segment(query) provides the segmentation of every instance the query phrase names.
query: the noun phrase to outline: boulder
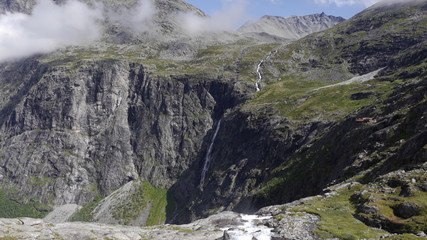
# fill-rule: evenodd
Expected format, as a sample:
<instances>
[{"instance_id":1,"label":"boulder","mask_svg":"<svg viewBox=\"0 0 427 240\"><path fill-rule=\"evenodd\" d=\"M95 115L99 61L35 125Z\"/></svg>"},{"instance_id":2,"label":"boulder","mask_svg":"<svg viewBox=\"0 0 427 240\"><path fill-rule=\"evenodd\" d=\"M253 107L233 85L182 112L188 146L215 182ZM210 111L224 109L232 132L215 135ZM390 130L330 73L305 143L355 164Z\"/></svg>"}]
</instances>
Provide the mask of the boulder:
<instances>
[{"instance_id":1,"label":"boulder","mask_svg":"<svg viewBox=\"0 0 427 240\"><path fill-rule=\"evenodd\" d=\"M405 219L407 219L419 214L420 208L419 206L413 203L406 202L401 204L396 208L395 215L396 213L396 215Z\"/></svg>"},{"instance_id":2,"label":"boulder","mask_svg":"<svg viewBox=\"0 0 427 240\"><path fill-rule=\"evenodd\" d=\"M364 204L359 207L359 212L361 213L370 214L374 214L378 212L379 211L378 207Z\"/></svg>"}]
</instances>

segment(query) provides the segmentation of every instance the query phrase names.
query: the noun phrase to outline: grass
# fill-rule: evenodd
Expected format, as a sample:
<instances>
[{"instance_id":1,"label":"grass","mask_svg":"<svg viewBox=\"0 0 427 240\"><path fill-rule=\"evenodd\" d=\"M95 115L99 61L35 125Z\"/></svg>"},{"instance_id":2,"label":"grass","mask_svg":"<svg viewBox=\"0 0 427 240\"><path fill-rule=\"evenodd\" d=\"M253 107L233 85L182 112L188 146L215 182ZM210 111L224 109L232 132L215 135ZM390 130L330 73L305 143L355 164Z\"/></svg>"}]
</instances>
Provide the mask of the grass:
<instances>
[{"instance_id":1,"label":"grass","mask_svg":"<svg viewBox=\"0 0 427 240\"><path fill-rule=\"evenodd\" d=\"M319 81L305 81L294 76L295 77L286 77L281 81L270 85L258 93L255 98L247 103L244 108L252 110L256 110L266 106L271 106L276 109L281 116L288 117L296 121L302 121L317 118L321 118L325 120L333 120L340 119L356 109L373 104L380 101L390 94L394 85L400 83L399 81L391 82L372 80L367 84L363 83L357 83L321 89L317 91L310 90L327 85L326 83ZM367 91L375 93L366 99L354 100L350 99L352 94L358 93Z\"/></svg>"},{"instance_id":2,"label":"grass","mask_svg":"<svg viewBox=\"0 0 427 240\"><path fill-rule=\"evenodd\" d=\"M94 221L92 213L93 211L101 201L103 198L102 196L98 195L94 200L86 205L78 211L75 213L73 215L70 220L71 221L91 222L93 222Z\"/></svg>"},{"instance_id":3,"label":"grass","mask_svg":"<svg viewBox=\"0 0 427 240\"><path fill-rule=\"evenodd\" d=\"M133 194L126 199L126 201L112 210L112 214L115 219L120 220L120 224L129 225L134 220L139 217L147 206L147 201L143 190L141 186L140 188L136 190Z\"/></svg>"},{"instance_id":4,"label":"grass","mask_svg":"<svg viewBox=\"0 0 427 240\"><path fill-rule=\"evenodd\" d=\"M171 213L175 210L175 203L171 195L167 190L163 189L159 189L154 187L148 182L142 182L142 186L144 193L144 197L150 201L152 206L150 210L149 217L148 217L146 225L149 226L163 224L165 223L167 215Z\"/></svg>"},{"instance_id":5,"label":"grass","mask_svg":"<svg viewBox=\"0 0 427 240\"><path fill-rule=\"evenodd\" d=\"M384 239L389 240L424 240L427 238L423 237L419 237L415 235L411 234L401 234L401 235L385 237Z\"/></svg>"},{"instance_id":6,"label":"grass","mask_svg":"<svg viewBox=\"0 0 427 240\"><path fill-rule=\"evenodd\" d=\"M26 204L22 204L12 200L7 197L4 193L0 191L0 218L14 218L23 217L38 218L42 218L46 216L47 212L42 212L36 209L38 209L38 205L34 202L30 202Z\"/></svg>"},{"instance_id":7,"label":"grass","mask_svg":"<svg viewBox=\"0 0 427 240\"><path fill-rule=\"evenodd\" d=\"M120 220L120 224L129 225L134 220L138 218L149 207L148 211L149 211L148 217L146 221L146 226L151 226L155 225L164 224L168 215L175 210L175 204L173 199L170 193L166 190L153 187L149 182L142 182L140 188L135 191L124 203L116 208L112 210L114 218Z\"/></svg>"},{"instance_id":8,"label":"grass","mask_svg":"<svg viewBox=\"0 0 427 240\"><path fill-rule=\"evenodd\" d=\"M5 237L0 237L0 240L19 240L20 238L13 236L3 236Z\"/></svg>"},{"instance_id":9,"label":"grass","mask_svg":"<svg viewBox=\"0 0 427 240\"><path fill-rule=\"evenodd\" d=\"M375 215L359 213L359 215L365 218L370 219L376 218L380 216L388 222L384 227L387 231L398 233L413 233L427 230L427 193L420 191L415 191L413 196L405 197L400 196L401 187L396 188L390 192L383 192L377 185L377 188L371 188L370 193L363 197L365 202L369 202L369 206L376 206L379 210ZM395 210L401 203L410 203L419 206L419 212L418 214L407 219L401 218L395 214Z\"/></svg>"},{"instance_id":10,"label":"grass","mask_svg":"<svg viewBox=\"0 0 427 240\"><path fill-rule=\"evenodd\" d=\"M350 199L354 192L358 190L358 186L355 186L351 189L340 190L337 196L327 198L319 197L307 203L306 205L293 208L291 211L300 212L306 212L320 216L320 220L318 228L315 232L322 238L333 238L346 239L379 238L387 233L386 231L369 227L353 217L355 210L355 206L351 203Z\"/></svg>"},{"instance_id":11,"label":"grass","mask_svg":"<svg viewBox=\"0 0 427 240\"><path fill-rule=\"evenodd\" d=\"M196 231L191 229L185 228L184 228L177 226L170 226L169 225L168 230L172 230L177 231L183 233L190 233Z\"/></svg>"},{"instance_id":12,"label":"grass","mask_svg":"<svg viewBox=\"0 0 427 240\"><path fill-rule=\"evenodd\" d=\"M256 73L256 68L260 61L264 59L268 53L280 45L276 43L272 44L265 44L253 46L249 47L244 50L240 60L238 64L239 74L239 78L242 80L251 82L255 82L259 79ZM263 80L267 81L271 75L264 66L261 71L262 71Z\"/></svg>"},{"instance_id":13,"label":"grass","mask_svg":"<svg viewBox=\"0 0 427 240\"><path fill-rule=\"evenodd\" d=\"M71 70L75 70L81 65L87 61L100 60L124 60L145 65L146 71L159 75L185 75L189 74L198 76L229 79L234 78L238 75L240 80L255 82L257 77L255 73L256 65L266 56L264 55L280 44L264 44L253 46L254 43L249 41L238 41L233 43L218 45L208 46L204 48L198 49L195 58L187 60L178 60L162 59L158 50L154 53L152 49L148 49L143 45L121 46L123 45L104 45L93 48L69 48L60 56L50 56L50 58L43 59L44 62L57 65L64 66Z\"/></svg>"}]
</instances>

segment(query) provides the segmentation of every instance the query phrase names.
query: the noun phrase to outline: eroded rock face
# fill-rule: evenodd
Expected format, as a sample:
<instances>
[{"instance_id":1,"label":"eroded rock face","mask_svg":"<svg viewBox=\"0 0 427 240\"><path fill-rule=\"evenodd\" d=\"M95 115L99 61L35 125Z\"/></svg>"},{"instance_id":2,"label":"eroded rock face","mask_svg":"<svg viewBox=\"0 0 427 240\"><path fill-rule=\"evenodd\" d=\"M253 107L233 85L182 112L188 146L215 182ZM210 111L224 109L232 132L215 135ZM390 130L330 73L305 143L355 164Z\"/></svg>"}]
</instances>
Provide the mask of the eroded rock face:
<instances>
[{"instance_id":1,"label":"eroded rock face","mask_svg":"<svg viewBox=\"0 0 427 240\"><path fill-rule=\"evenodd\" d=\"M1 148L2 169L1 174L6 178L1 184L6 191L20 184L18 194L38 199L46 203L55 199L54 203L58 205L69 203L81 204L91 200L97 191L107 193L130 180L138 177L132 158L129 129L126 118L128 105L129 83L129 74L137 69L124 62L105 61L101 62L87 62L72 70L66 66L43 65L44 73L33 76L34 82L26 94L21 93L12 110L6 113L6 118L1 127L3 134Z\"/></svg>"},{"instance_id":2,"label":"eroded rock face","mask_svg":"<svg viewBox=\"0 0 427 240\"><path fill-rule=\"evenodd\" d=\"M254 33L263 34L267 34L281 38L295 40L303 37L315 32L322 31L334 26L339 23L345 21L344 18L326 15L325 12L321 14L316 14L304 16L295 16L284 18L285 17L269 16L264 16L260 19L254 22L249 22L244 25L238 29L238 32L246 34Z\"/></svg>"},{"instance_id":3,"label":"eroded rock face","mask_svg":"<svg viewBox=\"0 0 427 240\"><path fill-rule=\"evenodd\" d=\"M166 188L172 185L187 167L197 159L205 135L212 127L215 117L238 102L239 94L234 93L233 86L227 83L206 79L192 79L184 77L151 76L142 65L112 60L101 60L64 64L50 64L36 63L22 75L32 76L22 82L26 91L8 92L13 100L9 103L1 102L14 107L2 109L0 153L0 173L2 177L1 188L7 192L18 189L14 194L27 197L25 201L34 200L57 205L72 203L83 205L93 199L96 194L106 195L128 182L135 179L147 180L156 186ZM2 71L0 81L6 85L15 83L7 71Z\"/></svg>"}]
</instances>

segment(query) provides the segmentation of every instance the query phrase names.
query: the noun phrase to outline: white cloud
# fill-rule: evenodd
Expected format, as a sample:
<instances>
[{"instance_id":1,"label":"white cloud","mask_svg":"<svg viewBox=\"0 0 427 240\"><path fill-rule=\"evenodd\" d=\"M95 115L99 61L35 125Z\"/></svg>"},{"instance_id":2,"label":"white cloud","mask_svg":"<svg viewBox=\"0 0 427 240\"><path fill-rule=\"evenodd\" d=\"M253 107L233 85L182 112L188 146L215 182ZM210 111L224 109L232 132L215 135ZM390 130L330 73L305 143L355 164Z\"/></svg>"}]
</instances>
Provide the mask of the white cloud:
<instances>
[{"instance_id":1,"label":"white cloud","mask_svg":"<svg viewBox=\"0 0 427 240\"><path fill-rule=\"evenodd\" d=\"M129 13L130 19L129 17L130 21L129 23L132 28L137 31L144 31L148 29L148 28L152 23L152 21L157 11L150 0L141 0L134 9L130 10L131 12Z\"/></svg>"},{"instance_id":2,"label":"white cloud","mask_svg":"<svg viewBox=\"0 0 427 240\"><path fill-rule=\"evenodd\" d=\"M46 0L40 0L34 9L32 14L28 15L20 13L7 13L0 16L0 61L28 56L38 53L45 53L66 45L80 45L97 39L101 33L100 25L96 22L102 17L101 11L96 9L91 9L86 5L77 1L72 0L61 6L57 5L52 1Z\"/></svg>"},{"instance_id":3,"label":"white cloud","mask_svg":"<svg viewBox=\"0 0 427 240\"><path fill-rule=\"evenodd\" d=\"M207 32L215 32L229 30L233 30L238 27L248 18L247 9L247 0L239 0L235 1L227 0L222 0L222 9L214 13L209 17L201 17L192 13L190 13L178 16L178 20L183 28L183 29L192 34L195 34Z\"/></svg>"},{"instance_id":4,"label":"white cloud","mask_svg":"<svg viewBox=\"0 0 427 240\"><path fill-rule=\"evenodd\" d=\"M7 13L0 15L0 61L11 60L29 56L39 53L47 53L62 47L72 45L85 45L99 39L102 35L103 31L102 22L107 18L118 21L123 25L128 27L134 31L143 32L149 28L156 11L150 0L142 0L134 7L130 9L124 9L119 13L112 13L107 11L103 6L96 4L92 7L76 0L68 0L65 4L59 5L55 4L52 0L39 0L31 15L19 13Z\"/></svg>"},{"instance_id":5,"label":"white cloud","mask_svg":"<svg viewBox=\"0 0 427 240\"><path fill-rule=\"evenodd\" d=\"M158 10L154 6L150 0L140 0L137 5L129 9L109 9L106 15L109 20L115 21L120 23L124 26L129 27L133 30L137 32L142 32L150 29L153 23L153 19Z\"/></svg>"},{"instance_id":6,"label":"white cloud","mask_svg":"<svg viewBox=\"0 0 427 240\"><path fill-rule=\"evenodd\" d=\"M381 0L315 0L313 1L317 4L334 4L338 6L339 7L347 5L362 5L366 7L368 7L380 1Z\"/></svg>"}]
</instances>

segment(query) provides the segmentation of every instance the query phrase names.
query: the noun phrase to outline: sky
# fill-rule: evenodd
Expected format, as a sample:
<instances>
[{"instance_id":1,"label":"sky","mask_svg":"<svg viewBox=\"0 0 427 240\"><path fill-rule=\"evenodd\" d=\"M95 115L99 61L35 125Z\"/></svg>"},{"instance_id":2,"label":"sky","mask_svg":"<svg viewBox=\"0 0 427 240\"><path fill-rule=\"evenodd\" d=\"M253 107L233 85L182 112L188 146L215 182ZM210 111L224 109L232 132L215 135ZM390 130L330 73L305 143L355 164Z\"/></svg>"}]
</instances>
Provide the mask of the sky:
<instances>
[{"instance_id":1,"label":"sky","mask_svg":"<svg viewBox=\"0 0 427 240\"><path fill-rule=\"evenodd\" d=\"M229 5L238 4L244 4L246 8L247 18L256 19L265 15L281 16L285 17L297 15L298 16L324 12L329 15L340 16L347 19L350 18L367 7L379 1L380 0L185 0L189 3L199 8L209 15L214 15L218 12L224 11Z\"/></svg>"}]
</instances>

